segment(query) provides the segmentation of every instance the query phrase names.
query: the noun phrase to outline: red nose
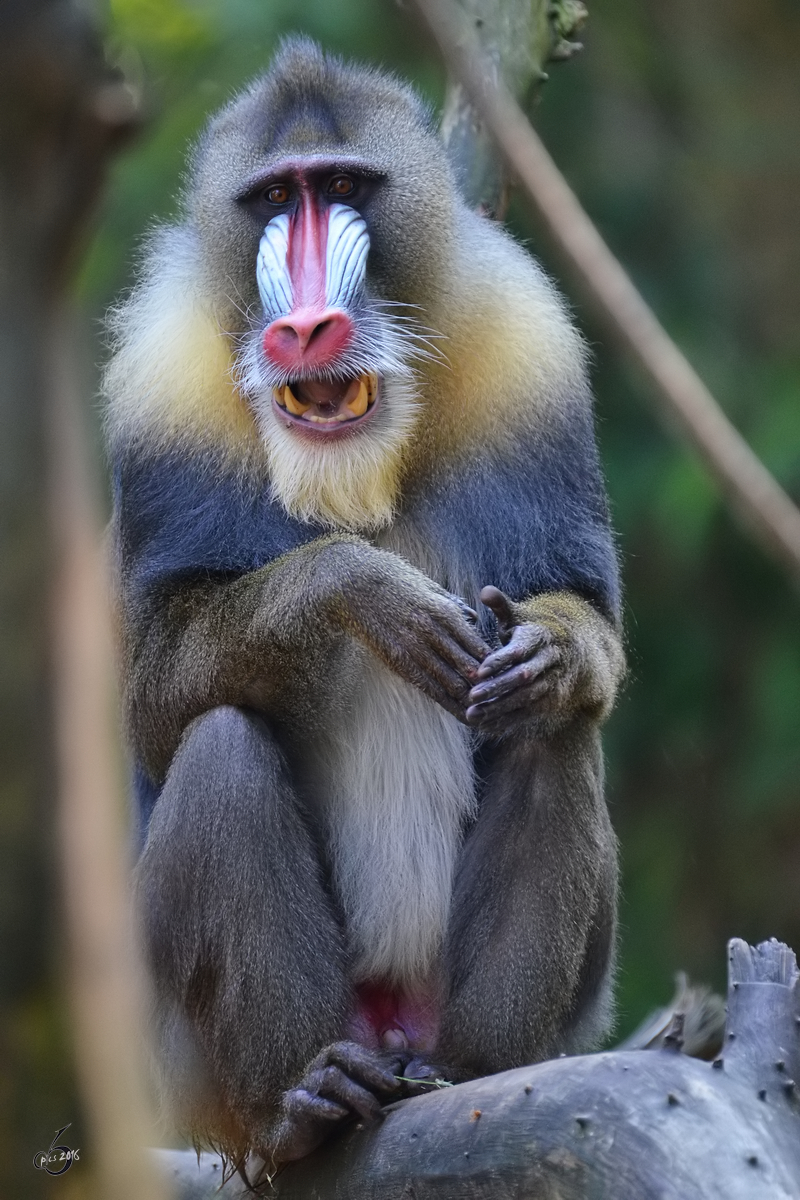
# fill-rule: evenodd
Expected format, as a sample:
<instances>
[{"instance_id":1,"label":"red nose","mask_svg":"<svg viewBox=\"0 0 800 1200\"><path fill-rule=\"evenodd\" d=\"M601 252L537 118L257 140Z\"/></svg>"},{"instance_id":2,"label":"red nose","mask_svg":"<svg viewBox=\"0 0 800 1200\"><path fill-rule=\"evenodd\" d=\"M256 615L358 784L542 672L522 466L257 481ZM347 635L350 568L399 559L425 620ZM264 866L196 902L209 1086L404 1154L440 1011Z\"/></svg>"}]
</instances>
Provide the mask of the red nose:
<instances>
[{"instance_id":1,"label":"red nose","mask_svg":"<svg viewBox=\"0 0 800 1200\"><path fill-rule=\"evenodd\" d=\"M267 328L263 336L263 346L265 354L277 366L290 370L302 367L325 366L333 362L345 350L352 340L354 328L351 318L341 310L333 309L308 308L295 310L291 313L272 322Z\"/></svg>"}]
</instances>

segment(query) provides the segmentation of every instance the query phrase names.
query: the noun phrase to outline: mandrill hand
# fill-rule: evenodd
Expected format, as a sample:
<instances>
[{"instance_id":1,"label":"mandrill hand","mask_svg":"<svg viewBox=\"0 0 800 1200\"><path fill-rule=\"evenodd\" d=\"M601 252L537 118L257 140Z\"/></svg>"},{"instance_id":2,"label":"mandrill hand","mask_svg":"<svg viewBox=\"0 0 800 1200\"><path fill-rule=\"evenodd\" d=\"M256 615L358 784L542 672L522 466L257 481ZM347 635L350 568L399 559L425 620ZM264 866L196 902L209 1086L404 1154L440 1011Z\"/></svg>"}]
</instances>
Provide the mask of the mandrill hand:
<instances>
[{"instance_id":1,"label":"mandrill hand","mask_svg":"<svg viewBox=\"0 0 800 1200\"><path fill-rule=\"evenodd\" d=\"M580 710L601 718L610 707L624 663L617 636L610 624L585 601L569 592L543 594L523 604L515 604L498 588L489 585L482 590L480 599L495 615L502 647L488 654L477 670L477 683L470 689L466 719L470 726L498 737L534 720L541 732L554 732L569 715Z\"/></svg>"},{"instance_id":2,"label":"mandrill hand","mask_svg":"<svg viewBox=\"0 0 800 1200\"><path fill-rule=\"evenodd\" d=\"M466 716L468 723L486 733L501 734L536 715L541 715L563 702L563 693L571 690L569 676L575 673L565 670L569 656L564 651L568 648L557 643L552 632L546 625L527 622L518 607L499 589L489 586L482 590L480 599L495 615L502 646L488 655L477 670L478 682L471 688Z\"/></svg>"},{"instance_id":3,"label":"mandrill hand","mask_svg":"<svg viewBox=\"0 0 800 1200\"><path fill-rule=\"evenodd\" d=\"M337 562L340 582L331 590L328 608L334 622L366 644L387 666L464 723L470 687L477 679L477 670L489 650L476 628L477 615L467 604L397 556L374 547L348 544L330 547L327 559Z\"/></svg>"},{"instance_id":4,"label":"mandrill hand","mask_svg":"<svg viewBox=\"0 0 800 1200\"><path fill-rule=\"evenodd\" d=\"M274 1166L304 1157L354 1118L366 1123L381 1120L386 1103L426 1092L443 1072L429 1061L427 1057L412 1050L373 1052L354 1042L338 1042L326 1048L315 1058L298 1084L283 1095L281 1116L269 1139L274 1148L268 1159Z\"/></svg>"},{"instance_id":5,"label":"mandrill hand","mask_svg":"<svg viewBox=\"0 0 800 1200\"><path fill-rule=\"evenodd\" d=\"M396 1078L405 1064L403 1057L376 1054L355 1043L339 1041L323 1050L311 1064L298 1084L283 1095L281 1120L269 1139L274 1147L273 1156L275 1164L304 1157L329 1137L347 1121L356 1118L368 1122L380 1119L383 1105L403 1095L403 1084Z\"/></svg>"}]
</instances>

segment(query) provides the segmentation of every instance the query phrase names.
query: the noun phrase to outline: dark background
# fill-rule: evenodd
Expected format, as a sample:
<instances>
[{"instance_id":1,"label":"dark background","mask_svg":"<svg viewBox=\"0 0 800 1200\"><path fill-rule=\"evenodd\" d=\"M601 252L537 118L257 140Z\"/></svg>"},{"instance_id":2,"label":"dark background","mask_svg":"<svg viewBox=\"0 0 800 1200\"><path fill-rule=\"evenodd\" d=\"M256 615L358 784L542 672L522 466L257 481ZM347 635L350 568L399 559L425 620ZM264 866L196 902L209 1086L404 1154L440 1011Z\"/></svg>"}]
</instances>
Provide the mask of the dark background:
<instances>
[{"instance_id":1,"label":"dark background","mask_svg":"<svg viewBox=\"0 0 800 1200\"><path fill-rule=\"evenodd\" d=\"M675 969L723 987L726 939L734 934L755 941L774 935L800 950L800 597L732 522L700 466L657 422L651 398L573 296L572 304L594 351L600 439L623 562L631 677L607 733L609 796L622 847L624 891L622 912L619 1033L623 1033L670 994ZM591 6L582 56L553 67L533 116L548 145L599 227L661 318L768 466L797 499L800 493L800 6L796 0L604 0ZM131 282L137 239L154 221L176 213L185 150L207 116L267 63L279 35L304 31L342 55L382 64L415 81L436 106L444 95L443 71L410 12L383 0L111 0L109 30L113 53L144 94L149 118L139 142L117 162L99 226L80 277L77 300L92 320ZM557 279L560 273L523 201L514 201L509 222Z\"/></svg>"}]
</instances>

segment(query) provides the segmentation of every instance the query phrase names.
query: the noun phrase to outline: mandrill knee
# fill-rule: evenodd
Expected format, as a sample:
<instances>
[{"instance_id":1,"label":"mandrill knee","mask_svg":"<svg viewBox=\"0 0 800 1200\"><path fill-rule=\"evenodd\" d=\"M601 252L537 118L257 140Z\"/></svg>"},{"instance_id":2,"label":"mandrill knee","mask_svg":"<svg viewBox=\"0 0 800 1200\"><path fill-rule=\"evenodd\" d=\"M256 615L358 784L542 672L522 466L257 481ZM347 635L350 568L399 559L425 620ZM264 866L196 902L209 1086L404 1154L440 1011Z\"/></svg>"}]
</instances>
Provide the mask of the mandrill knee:
<instances>
[{"instance_id":1,"label":"mandrill knee","mask_svg":"<svg viewBox=\"0 0 800 1200\"><path fill-rule=\"evenodd\" d=\"M183 757L201 755L213 773L231 767L256 755L260 759L267 755L277 754L267 725L263 718L252 710L226 705L211 709L192 720L186 728L173 761L173 765Z\"/></svg>"},{"instance_id":2,"label":"mandrill knee","mask_svg":"<svg viewBox=\"0 0 800 1200\"><path fill-rule=\"evenodd\" d=\"M187 725L168 771L157 810L170 795L177 796L182 807L200 804L207 814L216 807L215 798L228 812L232 804L248 807L261 803L266 794L285 783L286 771L282 756L263 719L252 711L234 706L218 706L196 717Z\"/></svg>"},{"instance_id":3,"label":"mandrill knee","mask_svg":"<svg viewBox=\"0 0 800 1200\"><path fill-rule=\"evenodd\" d=\"M194 748L201 747L207 753L222 752L229 753L239 745L252 739L254 726L263 723L254 715L241 708L230 705L226 705L213 708L194 718L186 727L176 754L176 759L190 745Z\"/></svg>"}]
</instances>

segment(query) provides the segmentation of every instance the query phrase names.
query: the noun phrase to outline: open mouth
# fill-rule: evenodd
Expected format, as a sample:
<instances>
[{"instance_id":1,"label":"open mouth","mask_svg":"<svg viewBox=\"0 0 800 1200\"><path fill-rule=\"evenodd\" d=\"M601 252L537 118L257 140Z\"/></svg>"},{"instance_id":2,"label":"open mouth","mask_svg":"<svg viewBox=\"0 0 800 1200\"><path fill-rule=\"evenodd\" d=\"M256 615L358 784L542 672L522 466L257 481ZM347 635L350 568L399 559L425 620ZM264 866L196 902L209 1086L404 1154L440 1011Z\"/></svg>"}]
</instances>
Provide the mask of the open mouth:
<instances>
[{"instance_id":1,"label":"open mouth","mask_svg":"<svg viewBox=\"0 0 800 1200\"><path fill-rule=\"evenodd\" d=\"M293 424L309 427L318 433L335 432L364 421L371 415L378 397L378 376L372 372L355 377L340 379L306 379L294 381L273 389L273 402L279 415Z\"/></svg>"}]
</instances>

